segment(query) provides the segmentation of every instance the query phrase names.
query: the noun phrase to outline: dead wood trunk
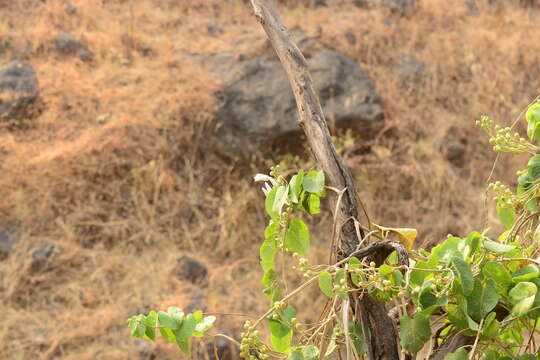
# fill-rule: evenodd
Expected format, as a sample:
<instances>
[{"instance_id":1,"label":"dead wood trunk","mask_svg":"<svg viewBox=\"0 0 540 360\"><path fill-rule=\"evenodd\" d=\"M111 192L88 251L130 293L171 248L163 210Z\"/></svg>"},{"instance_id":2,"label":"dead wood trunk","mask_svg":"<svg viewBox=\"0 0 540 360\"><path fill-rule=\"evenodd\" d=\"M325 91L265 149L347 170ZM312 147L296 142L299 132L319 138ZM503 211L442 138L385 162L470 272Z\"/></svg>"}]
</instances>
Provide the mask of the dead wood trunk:
<instances>
[{"instance_id":1,"label":"dead wood trunk","mask_svg":"<svg viewBox=\"0 0 540 360\"><path fill-rule=\"evenodd\" d=\"M359 219L358 203L353 178L338 155L333 145L318 97L313 88L312 81L305 58L291 38L279 15L273 6L271 0L251 0L256 16L262 25L286 72L295 97L299 113L299 122L307 138L316 161L325 173L327 177L329 186L339 189L347 189L336 212L337 196L332 196L330 200L337 224L341 225L340 242L338 253L338 259L342 259L352 254L357 248L359 241L357 237L353 219ZM393 322L387 314L384 304L376 301L365 293L359 300L360 310L360 316L369 332L368 336L368 356L370 360L399 360L399 356L396 331Z\"/></svg>"}]
</instances>

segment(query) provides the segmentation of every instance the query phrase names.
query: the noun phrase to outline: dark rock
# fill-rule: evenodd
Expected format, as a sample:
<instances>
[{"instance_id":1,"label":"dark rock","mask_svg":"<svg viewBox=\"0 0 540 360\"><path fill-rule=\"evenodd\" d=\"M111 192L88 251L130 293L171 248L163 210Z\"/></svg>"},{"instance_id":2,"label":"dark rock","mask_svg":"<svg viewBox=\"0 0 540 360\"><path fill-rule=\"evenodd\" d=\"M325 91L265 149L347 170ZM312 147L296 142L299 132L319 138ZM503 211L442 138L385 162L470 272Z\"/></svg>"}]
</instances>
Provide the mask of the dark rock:
<instances>
[{"instance_id":1,"label":"dark rock","mask_svg":"<svg viewBox=\"0 0 540 360\"><path fill-rule=\"evenodd\" d=\"M55 250L55 245L50 243L45 242L37 245L32 254L32 269L35 271L41 270L45 270L47 265L49 264L49 261Z\"/></svg>"},{"instance_id":2,"label":"dark rock","mask_svg":"<svg viewBox=\"0 0 540 360\"><path fill-rule=\"evenodd\" d=\"M206 267L202 262L195 258L188 256L183 256L179 258L178 257L176 265L172 273L182 280L186 280L194 284L199 283L204 280L207 275L208 271Z\"/></svg>"},{"instance_id":3,"label":"dark rock","mask_svg":"<svg viewBox=\"0 0 540 360\"><path fill-rule=\"evenodd\" d=\"M461 144L449 139L444 139L441 144L441 149L447 160L454 165L459 167L463 165L465 152L464 146Z\"/></svg>"},{"instance_id":4,"label":"dark rock","mask_svg":"<svg viewBox=\"0 0 540 360\"><path fill-rule=\"evenodd\" d=\"M213 68L224 82L223 90L216 94L221 103L218 112L219 122L215 132L218 149L227 156L248 159L252 154L269 151L277 148L296 148L302 143L297 118L297 107L285 72L279 61L256 60L237 62L233 58L222 56L219 64ZM321 50L308 60L308 65L312 75L315 88L326 116L331 126L342 127L358 126L365 130L375 129L380 126L383 115L383 108L373 85L367 76L352 59L331 50Z\"/></svg>"},{"instance_id":5,"label":"dark rock","mask_svg":"<svg viewBox=\"0 0 540 360\"><path fill-rule=\"evenodd\" d=\"M67 14L72 16L77 15L77 10L76 6L71 3L67 2L69 3L65 3L64 8L64 9Z\"/></svg>"},{"instance_id":6,"label":"dark rock","mask_svg":"<svg viewBox=\"0 0 540 360\"><path fill-rule=\"evenodd\" d=\"M224 338L220 337L215 337L213 342L207 342L206 346L208 358L210 360L230 360L237 359L238 352L233 344L228 340Z\"/></svg>"},{"instance_id":7,"label":"dark rock","mask_svg":"<svg viewBox=\"0 0 540 360\"><path fill-rule=\"evenodd\" d=\"M353 0L353 4L358 7L364 8L370 5L371 0Z\"/></svg>"},{"instance_id":8,"label":"dark rock","mask_svg":"<svg viewBox=\"0 0 540 360\"><path fill-rule=\"evenodd\" d=\"M416 0L382 0L382 4L387 7L394 12L399 14L402 15L406 15L411 13L414 9L416 6Z\"/></svg>"},{"instance_id":9,"label":"dark rock","mask_svg":"<svg viewBox=\"0 0 540 360\"><path fill-rule=\"evenodd\" d=\"M313 3L316 6L327 6L326 0L314 0Z\"/></svg>"},{"instance_id":10,"label":"dark rock","mask_svg":"<svg viewBox=\"0 0 540 360\"><path fill-rule=\"evenodd\" d=\"M356 37L351 31L347 31L344 35L348 43L353 46L356 44Z\"/></svg>"},{"instance_id":11,"label":"dark rock","mask_svg":"<svg viewBox=\"0 0 540 360\"><path fill-rule=\"evenodd\" d=\"M212 25L211 25L207 27L207 31L209 35L214 36L215 36L219 35L223 33L223 29L220 27Z\"/></svg>"},{"instance_id":12,"label":"dark rock","mask_svg":"<svg viewBox=\"0 0 540 360\"><path fill-rule=\"evenodd\" d=\"M18 241L18 240L15 236L14 230L12 226L7 226L2 230L0 232L0 259L3 259L9 256L14 249Z\"/></svg>"},{"instance_id":13,"label":"dark rock","mask_svg":"<svg viewBox=\"0 0 540 360\"><path fill-rule=\"evenodd\" d=\"M75 55L85 61L91 61L93 58L93 54L88 50L87 46L83 42L76 39L71 35L65 32L60 32L56 38L55 42L57 50L65 54Z\"/></svg>"},{"instance_id":14,"label":"dark rock","mask_svg":"<svg viewBox=\"0 0 540 360\"><path fill-rule=\"evenodd\" d=\"M399 58L398 62L394 66L394 70L398 76L400 83L402 87L410 87L419 83L422 79L426 68L425 64L413 56L404 55Z\"/></svg>"},{"instance_id":15,"label":"dark rock","mask_svg":"<svg viewBox=\"0 0 540 360\"><path fill-rule=\"evenodd\" d=\"M5 66L0 68L0 119L20 119L31 115L32 106L39 97L38 83L35 71L31 66L25 63L15 60Z\"/></svg>"}]
</instances>

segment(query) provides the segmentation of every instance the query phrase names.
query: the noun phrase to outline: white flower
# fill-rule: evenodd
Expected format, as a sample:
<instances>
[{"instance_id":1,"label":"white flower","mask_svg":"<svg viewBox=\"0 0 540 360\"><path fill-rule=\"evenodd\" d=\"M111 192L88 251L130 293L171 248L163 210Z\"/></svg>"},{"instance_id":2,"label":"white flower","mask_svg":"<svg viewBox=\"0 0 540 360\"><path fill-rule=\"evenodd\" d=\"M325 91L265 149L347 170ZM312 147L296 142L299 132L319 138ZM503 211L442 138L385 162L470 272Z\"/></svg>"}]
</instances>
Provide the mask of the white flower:
<instances>
[{"instance_id":1,"label":"white flower","mask_svg":"<svg viewBox=\"0 0 540 360\"><path fill-rule=\"evenodd\" d=\"M257 182L265 182L264 186L262 190L265 195L268 195L273 186L277 185L277 181L272 177L268 175L259 173L254 176L254 181Z\"/></svg>"},{"instance_id":2,"label":"white flower","mask_svg":"<svg viewBox=\"0 0 540 360\"><path fill-rule=\"evenodd\" d=\"M270 183L265 183L265 185L262 189L263 193L267 196L268 194L272 188L269 184Z\"/></svg>"}]
</instances>

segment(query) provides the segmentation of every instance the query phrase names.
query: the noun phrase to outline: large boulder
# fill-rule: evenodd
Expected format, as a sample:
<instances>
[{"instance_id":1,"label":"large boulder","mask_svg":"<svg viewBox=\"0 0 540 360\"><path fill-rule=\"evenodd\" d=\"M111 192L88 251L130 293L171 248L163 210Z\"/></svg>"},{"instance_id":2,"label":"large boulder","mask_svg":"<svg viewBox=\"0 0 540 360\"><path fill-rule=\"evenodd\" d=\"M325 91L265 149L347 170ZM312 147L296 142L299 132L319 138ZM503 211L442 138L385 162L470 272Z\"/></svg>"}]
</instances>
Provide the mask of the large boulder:
<instances>
[{"instance_id":1,"label":"large boulder","mask_svg":"<svg viewBox=\"0 0 540 360\"><path fill-rule=\"evenodd\" d=\"M215 59L213 69L223 81L223 89L217 94L220 101L218 113L218 125L216 129L216 141L219 149L228 156L246 159L255 154L283 148L295 148L302 142L297 117L297 107L284 69L278 61L259 59L239 61L231 56L223 55ZM307 60L313 79L315 88L328 121L331 127L359 127L365 130L379 128L383 115L383 108L373 85L362 69L351 59L332 50L320 50Z\"/></svg>"},{"instance_id":2,"label":"large boulder","mask_svg":"<svg viewBox=\"0 0 540 360\"><path fill-rule=\"evenodd\" d=\"M32 107L31 105L35 103L39 96L38 81L34 70L30 65L16 60L3 67L0 67L0 119L20 119L30 115Z\"/></svg>"}]
</instances>

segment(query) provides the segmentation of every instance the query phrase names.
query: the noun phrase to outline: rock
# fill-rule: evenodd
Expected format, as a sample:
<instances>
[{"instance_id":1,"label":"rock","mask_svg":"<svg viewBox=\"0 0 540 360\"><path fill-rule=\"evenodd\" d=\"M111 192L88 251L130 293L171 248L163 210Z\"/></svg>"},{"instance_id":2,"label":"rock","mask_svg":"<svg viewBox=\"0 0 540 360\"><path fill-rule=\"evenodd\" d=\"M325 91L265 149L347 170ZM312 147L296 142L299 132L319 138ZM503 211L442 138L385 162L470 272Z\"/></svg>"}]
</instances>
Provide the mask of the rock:
<instances>
[{"instance_id":1,"label":"rock","mask_svg":"<svg viewBox=\"0 0 540 360\"><path fill-rule=\"evenodd\" d=\"M441 149L447 160L454 165L459 167L463 165L465 152L463 145L452 140L448 139L444 139L441 143Z\"/></svg>"},{"instance_id":2,"label":"rock","mask_svg":"<svg viewBox=\"0 0 540 360\"><path fill-rule=\"evenodd\" d=\"M32 270L37 271L46 269L46 265L48 265L50 259L53 254L55 249L55 244L44 242L37 245L32 254Z\"/></svg>"},{"instance_id":3,"label":"rock","mask_svg":"<svg viewBox=\"0 0 540 360\"><path fill-rule=\"evenodd\" d=\"M218 111L218 124L215 133L217 147L223 154L235 158L249 159L252 154L269 151L278 148L296 148L301 145L300 130L297 119L297 107L284 70L281 64L277 61L258 59L240 62L222 56L219 66L215 66L214 70L224 82L222 90L217 94L220 104ZM326 116L331 126L342 127L356 126L366 130L379 128L383 115L383 108L373 85L365 73L356 64L353 60L332 50L322 50L309 59L308 63L313 79L315 88Z\"/></svg>"},{"instance_id":4,"label":"rock","mask_svg":"<svg viewBox=\"0 0 540 360\"><path fill-rule=\"evenodd\" d=\"M348 43L353 46L356 44L356 38L354 34L350 31L346 31L344 35Z\"/></svg>"},{"instance_id":5,"label":"rock","mask_svg":"<svg viewBox=\"0 0 540 360\"><path fill-rule=\"evenodd\" d=\"M200 283L207 275L208 271L206 267L202 262L195 258L188 256L183 256L179 258L178 257L176 265L172 273L182 280L186 280L194 284Z\"/></svg>"},{"instance_id":6,"label":"rock","mask_svg":"<svg viewBox=\"0 0 540 360\"><path fill-rule=\"evenodd\" d=\"M81 41L77 40L71 35L65 32L60 32L56 38L55 37L55 42L57 50L65 54L75 55L85 61L90 61L93 59L93 55L88 49L86 45Z\"/></svg>"},{"instance_id":7,"label":"rock","mask_svg":"<svg viewBox=\"0 0 540 360\"><path fill-rule=\"evenodd\" d=\"M32 105L36 102L39 97L38 83L35 71L31 66L25 63L15 60L5 66L0 68L0 119L20 119L29 116L32 112Z\"/></svg>"},{"instance_id":8,"label":"rock","mask_svg":"<svg viewBox=\"0 0 540 360\"><path fill-rule=\"evenodd\" d=\"M216 36L221 34L223 33L223 29L220 27L212 25L210 25L207 27L207 31L208 35L212 36Z\"/></svg>"},{"instance_id":9,"label":"rock","mask_svg":"<svg viewBox=\"0 0 540 360\"><path fill-rule=\"evenodd\" d=\"M0 231L0 259L6 259L14 249L18 241L18 240L15 236L13 227L8 225L4 229Z\"/></svg>"},{"instance_id":10,"label":"rock","mask_svg":"<svg viewBox=\"0 0 540 360\"><path fill-rule=\"evenodd\" d=\"M382 5L383 5L387 7L392 11L401 15L406 15L410 13L416 6L416 0L382 0Z\"/></svg>"},{"instance_id":11,"label":"rock","mask_svg":"<svg viewBox=\"0 0 540 360\"><path fill-rule=\"evenodd\" d=\"M370 5L371 0L353 0L353 5L358 6L356 7L364 8Z\"/></svg>"},{"instance_id":12,"label":"rock","mask_svg":"<svg viewBox=\"0 0 540 360\"><path fill-rule=\"evenodd\" d=\"M313 3L316 7L323 6L327 6L326 0L314 0Z\"/></svg>"},{"instance_id":13,"label":"rock","mask_svg":"<svg viewBox=\"0 0 540 360\"><path fill-rule=\"evenodd\" d=\"M71 16L77 15L77 10L76 6L71 3L68 2L64 4L64 9L67 14Z\"/></svg>"},{"instance_id":14,"label":"rock","mask_svg":"<svg viewBox=\"0 0 540 360\"><path fill-rule=\"evenodd\" d=\"M426 68L425 64L413 56L406 55L402 55L394 66L394 71L398 76L400 83L401 87L411 87L421 82Z\"/></svg>"}]
</instances>

